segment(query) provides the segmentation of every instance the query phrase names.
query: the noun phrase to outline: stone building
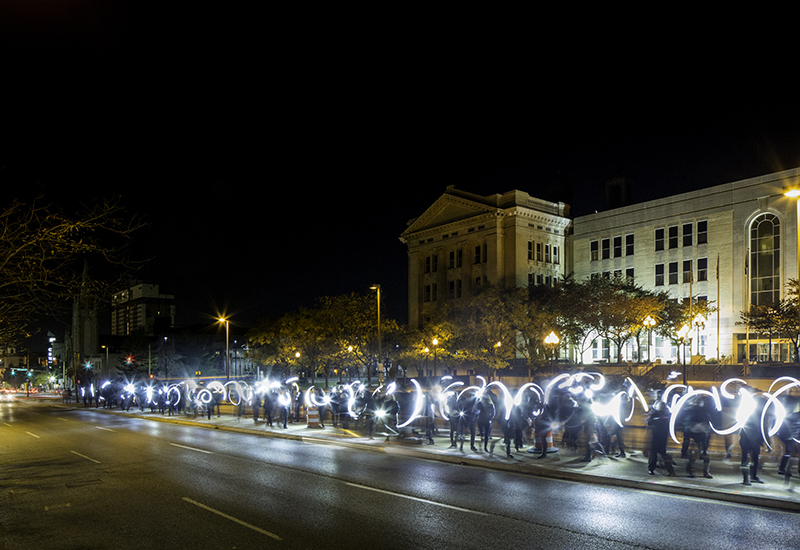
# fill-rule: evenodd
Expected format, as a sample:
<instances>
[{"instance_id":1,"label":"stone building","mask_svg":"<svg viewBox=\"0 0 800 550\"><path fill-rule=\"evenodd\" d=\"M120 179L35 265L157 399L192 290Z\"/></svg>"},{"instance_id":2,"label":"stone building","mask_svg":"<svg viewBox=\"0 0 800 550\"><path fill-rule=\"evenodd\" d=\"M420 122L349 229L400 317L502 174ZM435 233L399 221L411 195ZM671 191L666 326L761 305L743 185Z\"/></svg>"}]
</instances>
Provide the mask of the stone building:
<instances>
[{"instance_id":1,"label":"stone building","mask_svg":"<svg viewBox=\"0 0 800 550\"><path fill-rule=\"evenodd\" d=\"M418 218L411 220L400 239L408 246L409 325L423 327L428 309L445 300L456 300L473 292L476 288L488 283L505 287L535 284L552 284L569 272L567 249L571 225L566 204L543 201L521 191L515 191L483 197L451 187Z\"/></svg>"},{"instance_id":2,"label":"stone building","mask_svg":"<svg viewBox=\"0 0 800 550\"><path fill-rule=\"evenodd\" d=\"M692 327L691 353L698 360L706 359L763 361L767 359L789 360L790 344L785 341L760 339L739 321L750 304L770 305L784 297L787 280L798 277L800 199L786 196L788 189L800 189L800 168L797 168L595 213L570 219L568 205L539 200L520 190L485 197L450 188L420 216L409 223L400 240L408 246L409 325L423 326L427 311L441 301L460 298L486 282L506 287L551 283L571 273L578 282L592 276L627 276L646 289L668 292L674 300L710 300L719 311ZM668 339L653 338L651 347L644 343L650 358L674 362L678 352ZM599 338L582 359L586 364L617 355ZM635 343L630 343L623 352L623 359L637 361Z\"/></svg>"},{"instance_id":3,"label":"stone building","mask_svg":"<svg viewBox=\"0 0 800 550\"><path fill-rule=\"evenodd\" d=\"M783 194L800 182L800 169L792 169L575 218L571 253L576 281L592 276L626 275L646 289L667 291L675 300L711 300L719 310L703 323L692 327L692 354L709 359L727 357L739 362L748 354L751 361L764 360L770 356L767 341L757 339L739 320L750 304L768 305L779 301L784 296L786 280L798 277L798 201ZM666 340L655 339L651 356L669 360L676 352ZM788 343L773 342L772 358L788 360ZM602 359L603 347L601 343L584 362ZM625 351L625 357L635 360L630 349Z\"/></svg>"}]
</instances>

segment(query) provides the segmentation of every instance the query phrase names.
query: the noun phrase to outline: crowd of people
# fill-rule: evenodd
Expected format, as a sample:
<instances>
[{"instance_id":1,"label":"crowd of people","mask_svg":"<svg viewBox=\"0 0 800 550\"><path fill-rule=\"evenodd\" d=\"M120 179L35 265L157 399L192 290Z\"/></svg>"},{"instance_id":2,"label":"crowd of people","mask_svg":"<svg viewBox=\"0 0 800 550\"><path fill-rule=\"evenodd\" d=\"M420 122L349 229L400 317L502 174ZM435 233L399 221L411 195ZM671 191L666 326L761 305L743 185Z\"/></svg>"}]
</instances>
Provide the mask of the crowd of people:
<instances>
[{"instance_id":1,"label":"crowd of people","mask_svg":"<svg viewBox=\"0 0 800 550\"><path fill-rule=\"evenodd\" d=\"M651 405L629 377L617 388L611 391L600 373L561 374L543 387L529 382L514 392L499 382L487 382L480 377L478 386L443 378L438 385L424 389L415 381L407 388L393 383L373 389L358 382L336 386L327 391L313 386L303 391L294 379L247 384L241 381L207 383L191 381L169 384L130 384L123 381L106 382L99 388L79 388L79 395L87 406L149 409L170 415L179 413L212 415L223 402L232 403L240 415L250 413L256 423L261 417L267 426L287 428L289 423L303 421L303 413L314 409L323 429L327 420L334 426L363 431L365 436L405 437L413 433L432 445L443 420L451 448L463 449L468 439L470 451L492 453L500 441L507 458L526 447L530 437L539 459L545 457L556 433L561 435L560 445L583 454L581 461L590 462L597 454L626 458L624 430L638 404L650 433L648 471L652 476L662 467L668 476L676 476L674 461L666 449L670 438L680 445L687 476L711 478L709 444L713 434L724 435L729 458L732 446L731 439L738 434L743 484L763 483L758 475L761 449L772 444L777 435L785 451L778 472L790 481L790 459L800 453L800 414L793 394L799 393L800 381L787 377L774 381L768 392L759 392L740 379L729 380L707 391L676 384L653 394ZM498 428L502 436L493 439L492 435ZM728 388L732 385L739 388L732 393Z\"/></svg>"}]
</instances>

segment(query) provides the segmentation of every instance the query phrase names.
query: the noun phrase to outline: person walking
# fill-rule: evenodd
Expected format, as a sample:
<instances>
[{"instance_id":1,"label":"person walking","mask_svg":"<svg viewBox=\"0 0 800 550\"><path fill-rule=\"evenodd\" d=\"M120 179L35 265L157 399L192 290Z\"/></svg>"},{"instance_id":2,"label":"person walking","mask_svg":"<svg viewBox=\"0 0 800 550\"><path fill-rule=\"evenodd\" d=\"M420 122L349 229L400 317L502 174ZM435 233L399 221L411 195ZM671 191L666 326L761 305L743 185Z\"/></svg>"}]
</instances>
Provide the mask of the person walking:
<instances>
[{"instance_id":1,"label":"person walking","mask_svg":"<svg viewBox=\"0 0 800 550\"><path fill-rule=\"evenodd\" d=\"M489 452L488 445L491 438L492 425L495 415L496 410L491 398L488 394L484 394L481 398L477 405L477 423L479 436L485 452Z\"/></svg>"},{"instance_id":2,"label":"person walking","mask_svg":"<svg viewBox=\"0 0 800 550\"><path fill-rule=\"evenodd\" d=\"M687 411L684 424L684 435L689 438L689 445L687 449L688 461L686 467L687 477L694 478L693 467L695 460L695 455L691 447L692 441L697 445L698 458L703 459L703 476L709 480L713 477L710 473L710 458L708 454L708 450L711 428L711 408L703 394L695 397L693 402Z\"/></svg>"},{"instance_id":3,"label":"person walking","mask_svg":"<svg viewBox=\"0 0 800 550\"><path fill-rule=\"evenodd\" d=\"M796 411L785 417L779 429L778 434L784 445L784 452L779 466L778 473L785 476L785 483L789 485L791 476L791 458L794 453L796 457L800 451L800 444L796 443L800 440L800 411ZM800 475L800 461L798 464L798 475Z\"/></svg>"},{"instance_id":4,"label":"person walking","mask_svg":"<svg viewBox=\"0 0 800 550\"><path fill-rule=\"evenodd\" d=\"M459 428L459 414L458 401L456 396L454 393L450 393L446 399L446 406L449 424L450 448L457 448L457 436Z\"/></svg>"},{"instance_id":5,"label":"person walking","mask_svg":"<svg viewBox=\"0 0 800 550\"><path fill-rule=\"evenodd\" d=\"M762 411L765 403L763 399L755 398L757 403L755 408L739 431L741 455L741 470L743 478L743 485L750 486L754 483L764 483L758 476L759 458L760 450L763 439L761 432L761 425Z\"/></svg>"},{"instance_id":6,"label":"person walking","mask_svg":"<svg viewBox=\"0 0 800 550\"><path fill-rule=\"evenodd\" d=\"M646 423L651 432L651 438L648 465L648 473L655 476L655 470L657 466L659 456L661 456L664 462L664 466L668 473L668 477L676 477L671 456L667 452L666 448L669 433L670 413L665 403L659 399L654 405L650 412Z\"/></svg>"}]
</instances>

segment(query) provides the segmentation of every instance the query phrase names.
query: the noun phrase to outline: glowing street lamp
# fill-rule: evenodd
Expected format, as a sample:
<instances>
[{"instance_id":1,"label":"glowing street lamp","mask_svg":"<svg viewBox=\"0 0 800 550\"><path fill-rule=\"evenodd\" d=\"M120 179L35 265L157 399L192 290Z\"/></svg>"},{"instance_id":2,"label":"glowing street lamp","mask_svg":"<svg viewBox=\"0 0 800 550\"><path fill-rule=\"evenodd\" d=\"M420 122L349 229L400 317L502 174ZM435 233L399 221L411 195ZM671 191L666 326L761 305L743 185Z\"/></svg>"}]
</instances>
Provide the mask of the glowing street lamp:
<instances>
[{"instance_id":1,"label":"glowing street lamp","mask_svg":"<svg viewBox=\"0 0 800 550\"><path fill-rule=\"evenodd\" d=\"M560 341L557 335L552 330L549 335L545 337L544 341L546 346L550 348L551 352L551 361L554 357L554 352Z\"/></svg>"}]
</instances>

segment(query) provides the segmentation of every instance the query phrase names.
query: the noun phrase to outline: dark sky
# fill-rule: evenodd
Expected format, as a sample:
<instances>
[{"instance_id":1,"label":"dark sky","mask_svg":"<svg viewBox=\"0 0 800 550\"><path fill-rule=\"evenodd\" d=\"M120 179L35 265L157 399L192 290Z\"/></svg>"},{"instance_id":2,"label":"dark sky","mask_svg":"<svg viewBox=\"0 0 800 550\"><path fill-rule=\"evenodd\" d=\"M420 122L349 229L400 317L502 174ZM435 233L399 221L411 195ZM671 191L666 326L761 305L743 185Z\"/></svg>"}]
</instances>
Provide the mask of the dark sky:
<instances>
[{"instance_id":1,"label":"dark sky","mask_svg":"<svg viewBox=\"0 0 800 550\"><path fill-rule=\"evenodd\" d=\"M0 33L7 66L3 77L8 115L3 124L0 181L3 197L23 195L42 185L55 197L122 194L129 209L152 222L137 242L142 254L156 257L142 276L178 298L180 324L199 322L225 310L242 324L312 304L317 296L363 290L380 282L388 315L406 321L406 249L398 239L409 219L418 216L451 185L482 195L522 189L539 198L569 202L576 216L602 208L604 180L621 173L634 179L637 202L800 165L800 126L790 94L775 88L743 91L710 73L701 78L687 66L676 69L668 51L649 57L647 67L619 53L590 48L579 60L526 35L510 44L496 27L490 41L485 33L426 25L412 19L329 25L325 13L303 20L268 11L170 12L141 2L69 2L8 2Z\"/></svg>"}]
</instances>

